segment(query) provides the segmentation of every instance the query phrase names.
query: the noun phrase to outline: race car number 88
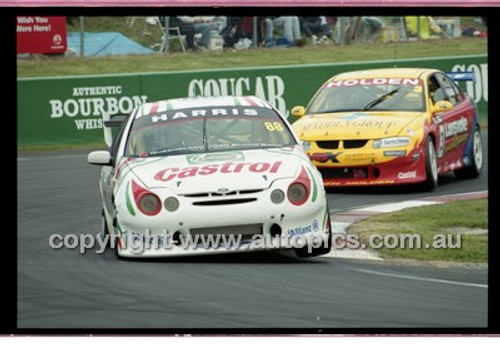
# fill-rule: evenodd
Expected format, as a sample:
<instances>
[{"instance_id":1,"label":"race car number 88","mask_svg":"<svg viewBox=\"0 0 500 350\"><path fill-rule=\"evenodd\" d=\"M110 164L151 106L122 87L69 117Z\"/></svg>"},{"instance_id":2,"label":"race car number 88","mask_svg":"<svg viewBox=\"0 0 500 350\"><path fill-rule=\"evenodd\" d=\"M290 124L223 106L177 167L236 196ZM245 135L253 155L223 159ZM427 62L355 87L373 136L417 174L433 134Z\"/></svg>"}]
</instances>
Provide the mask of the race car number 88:
<instances>
[{"instance_id":1,"label":"race car number 88","mask_svg":"<svg viewBox=\"0 0 500 350\"><path fill-rule=\"evenodd\" d=\"M280 123L276 122L273 123L269 122L265 122L264 124L267 130L270 131L282 131L284 130L282 125Z\"/></svg>"}]
</instances>

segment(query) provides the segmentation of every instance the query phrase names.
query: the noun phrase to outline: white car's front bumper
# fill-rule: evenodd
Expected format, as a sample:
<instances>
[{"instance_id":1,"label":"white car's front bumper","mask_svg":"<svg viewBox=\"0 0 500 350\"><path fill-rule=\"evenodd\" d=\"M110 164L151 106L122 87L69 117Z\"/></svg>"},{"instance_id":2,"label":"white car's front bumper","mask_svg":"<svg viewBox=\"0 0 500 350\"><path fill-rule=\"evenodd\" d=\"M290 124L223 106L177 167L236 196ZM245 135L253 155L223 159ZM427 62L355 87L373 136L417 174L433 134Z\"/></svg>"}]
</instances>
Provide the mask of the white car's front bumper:
<instances>
[{"instance_id":1,"label":"white car's front bumper","mask_svg":"<svg viewBox=\"0 0 500 350\"><path fill-rule=\"evenodd\" d=\"M118 208L117 227L115 234L119 239L118 251L120 256L138 258L226 253L259 250L267 250L291 248L299 248L305 245L316 247L328 239L329 227L326 199L321 193L313 201L311 197L307 202L300 206L295 206L286 199L280 204L272 203L269 196L271 189L243 196L256 199L250 202L233 204L206 205L207 199L179 196L179 209L172 213L163 209L157 216L149 217L139 212L133 217L123 208Z\"/></svg>"}]
</instances>

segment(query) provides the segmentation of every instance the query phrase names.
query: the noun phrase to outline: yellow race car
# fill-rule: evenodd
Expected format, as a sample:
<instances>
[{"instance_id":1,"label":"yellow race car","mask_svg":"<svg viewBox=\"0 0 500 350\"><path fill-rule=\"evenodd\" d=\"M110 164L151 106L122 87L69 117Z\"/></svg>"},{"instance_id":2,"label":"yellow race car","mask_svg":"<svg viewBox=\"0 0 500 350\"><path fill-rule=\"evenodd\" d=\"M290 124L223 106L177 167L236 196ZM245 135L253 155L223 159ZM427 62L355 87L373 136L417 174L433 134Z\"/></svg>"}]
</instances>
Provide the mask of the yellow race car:
<instances>
[{"instance_id":1,"label":"yellow race car","mask_svg":"<svg viewBox=\"0 0 500 350\"><path fill-rule=\"evenodd\" d=\"M312 98L307 107L299 106L292 108L292 115L299 118L292 126L301 140L310 158L323 175L325 187L422 183L427 190L437 187L439 174L453 170L457 177L478 177L483 167L483 150L477 108L474 102L453 80L461 79L456 73L453 78L444 72L434 69L412 68L391 68L348 72L336 75L325 82ZM471 74L463 73L462 79L472 79Z\"/></svg>"}]
</instances>

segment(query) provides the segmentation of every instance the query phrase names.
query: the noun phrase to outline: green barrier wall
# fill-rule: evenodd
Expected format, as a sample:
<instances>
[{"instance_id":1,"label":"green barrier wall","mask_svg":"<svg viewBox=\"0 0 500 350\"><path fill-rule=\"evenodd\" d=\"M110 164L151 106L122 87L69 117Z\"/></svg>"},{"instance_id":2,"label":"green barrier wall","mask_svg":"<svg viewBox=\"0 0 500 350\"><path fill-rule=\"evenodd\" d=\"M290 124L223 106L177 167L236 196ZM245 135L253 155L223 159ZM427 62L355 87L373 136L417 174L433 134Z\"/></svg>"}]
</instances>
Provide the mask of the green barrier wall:
<instances>
[{"instance_id":1,"label":"green barrier wall","mask_svg":"<svg viewBox=\"0 0 500 350\"><path fill-rule=\"evenodd\" d=\"M352 63L264 67L233 69L163 72L119 75L81 76L46 78L26 78L17 80L18 144L21 147L95 143L103 141L102 122L102 112L107 111L112 114L128 112L135 106L143 102L175 97L225 95L256 95L267 100L288 116L291 108L296 105L305 105L322 83L331 76L344 71L374 68L386 68L396 66L394 61L369 61ZM488 70L487 55L463 56L400 60L396 63L398 67L431 67L447 71L475 71L476 82L461 82L460 84L474 99L478 105L483 124L487 124L488 100Z\"/></svg>"}]
</instances>

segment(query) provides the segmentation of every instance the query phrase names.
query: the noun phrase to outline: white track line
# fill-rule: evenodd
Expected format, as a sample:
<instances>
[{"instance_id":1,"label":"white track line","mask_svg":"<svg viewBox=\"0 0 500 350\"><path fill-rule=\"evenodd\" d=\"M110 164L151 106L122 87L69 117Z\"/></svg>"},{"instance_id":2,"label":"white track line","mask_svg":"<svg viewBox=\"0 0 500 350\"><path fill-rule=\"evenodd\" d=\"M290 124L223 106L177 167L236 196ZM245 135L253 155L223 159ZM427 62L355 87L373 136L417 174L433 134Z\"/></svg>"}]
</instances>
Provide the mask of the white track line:
<instances>
[{"instance_id":1,"label":"white track line","mask_svg":"<svg viewBox=\"0 0 500 350\"><path fill-rule=\"evenodd\" d=\"M24 157L18 157L17 160L43 160L49 158L53 158L57 159L62 158L73 158L88 157L88 152L87 154L81 153L77 153L73 154L55 155L43 156L45 155L40 155Z\"/></svg>"},{"instance_id":2,"label":"white track line","mask_svg":"<svg viewBox=\"0 0 500 350\"><path fill-rule=\"evenodd\" d=\"M333 222L332 220L331 224L332 228L332 232L333 234L340 233L345 234L346 232L347 227L348 227L353 223L345 222Z\"/></svg>"},{"instance_id":3,"label":"white track line","mask_svg":"<svg viewBox=\"0 0 500 350\"><path fill-rule=\"evenodd\" d=\"M488 285L462 282L445 280L430 278L420 277L405 275L389 273L380 272L362 269L354 269L352 270L368 274L384 276L405 279L417 280L424 281L438 283L458 285L471 287L482 288L488 288Z\"/></svg>"},{"instance_id":4,"label":"white track line","mask_svg":"<svg viewBox=\"0 0 500 350\"><path fill-rule=\"evenodd\" d=\"M356 212L362 212L367 211L369 212L388 213L401 210L403 209L417 207L426 205L439 204L435 201L423 200L408 200L404 201L395 203L383 204L365 207L354 210Z\"/></svg>"},{"instance_id":5,"label":"white track line","mask_svg":"<svg viewBox=\"0 0 500 350\"><path fill-rule=\"evenodd\" d=\"M478 194L476 195L488 194L488 190L482 190L478 191L464 192L459 193L445 194L439 195L423 198L423 200L439 200L440 197L458 197L462 196L473 195Z\"/></svg>"},{"instance_id":6,"label":"white track line","mask_svg":"<svg viewBox=\"0 0 500 350\"><path fill-rule=\"evenodd\" d=\"M333 248L330 252L319 257L330 258L357 259L366 260L376 260L381 261L384 260L377 255L377 254L367 250L361 249L335 249ZM332 234L346 234L346 228L350 226L353 223L345 222L332 222Z\"/></svg>"}]
</instances>

